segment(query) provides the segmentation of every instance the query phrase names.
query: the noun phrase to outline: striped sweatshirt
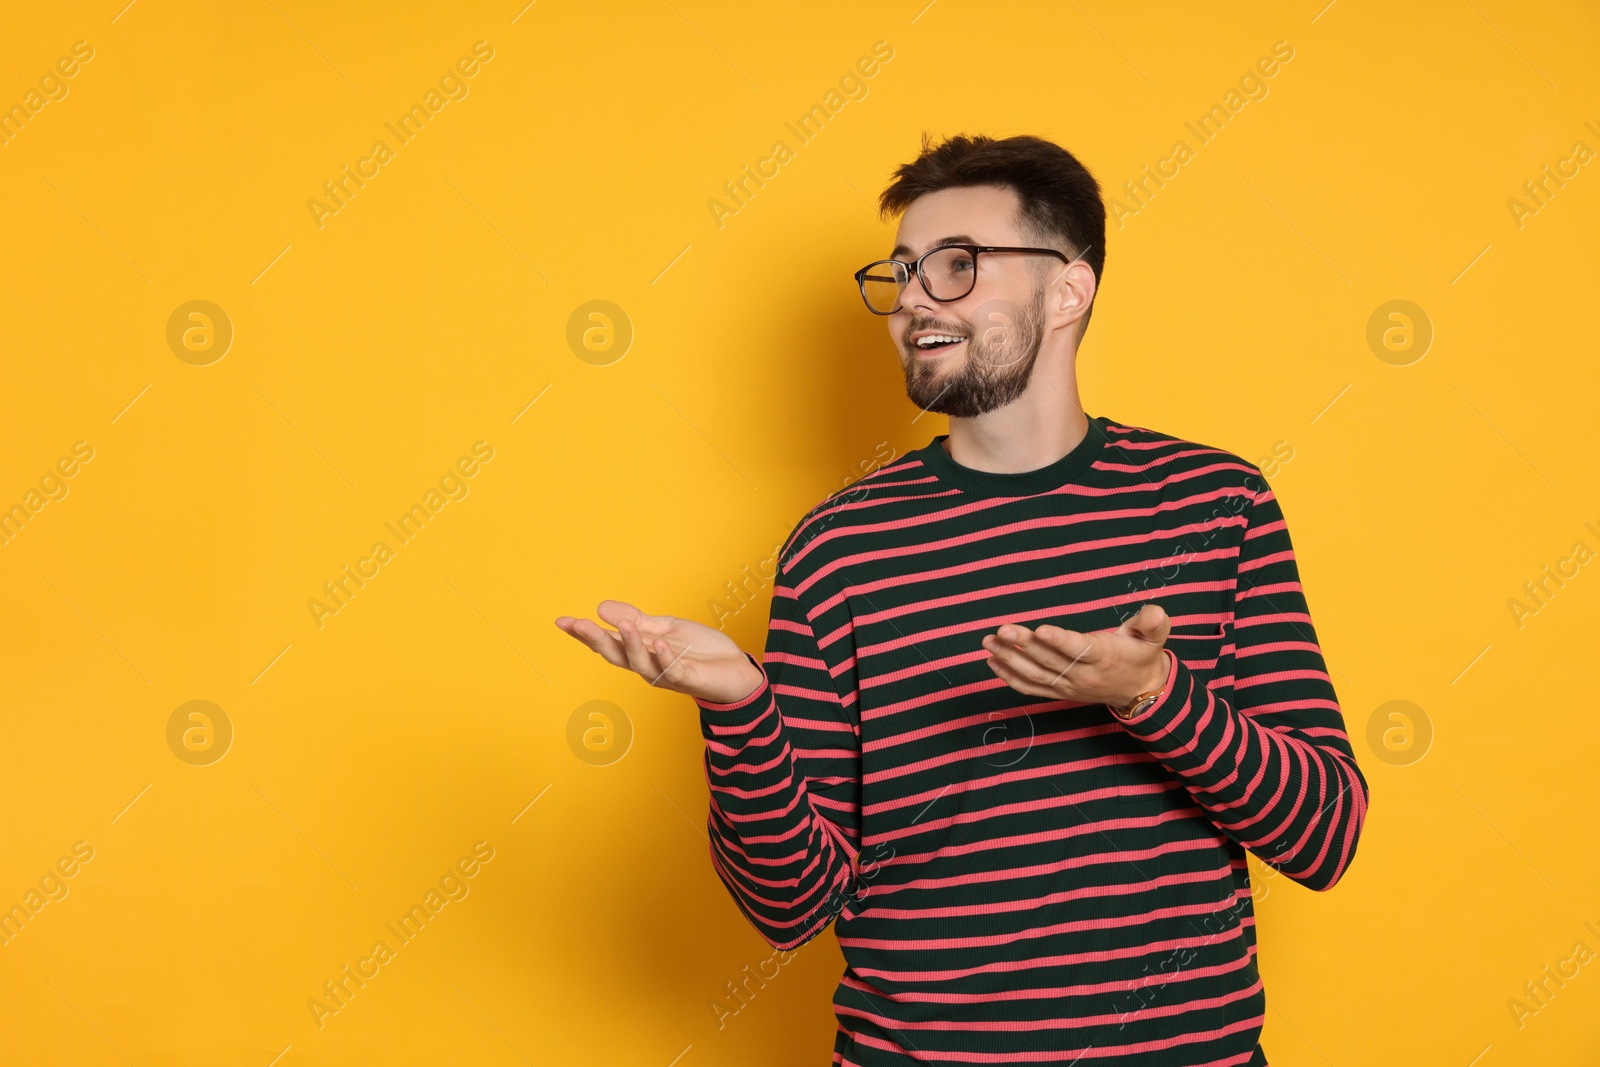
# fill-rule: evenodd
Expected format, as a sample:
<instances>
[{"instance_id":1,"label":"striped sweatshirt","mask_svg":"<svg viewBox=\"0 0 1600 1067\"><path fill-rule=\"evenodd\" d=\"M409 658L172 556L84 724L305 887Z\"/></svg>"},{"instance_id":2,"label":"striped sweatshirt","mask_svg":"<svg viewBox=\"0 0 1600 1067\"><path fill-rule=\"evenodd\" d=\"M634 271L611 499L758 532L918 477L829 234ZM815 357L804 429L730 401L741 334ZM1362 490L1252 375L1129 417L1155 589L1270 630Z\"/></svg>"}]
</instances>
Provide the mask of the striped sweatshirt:
<instances>
[{"instance_id":1,"label":"striped sweatshirt","mask_svg":"<svg viewBox=\"0 0 1600 1067\"><path fill-rule=\"evenodd\" d=\"M1084 440L1059 461L1025 473L989 473L957 464L937 437L822 501L799 521L778 555L761 685L735 703L697 701L706 750L712 864L741 911L773 947L794 948L833 924L847 967L835 994L835 1064L1263 1065L1264 992L1258 969L1247 849L1277 873L1318 891L1332 888L1352 861L1369 800L1307 607L1281 506L1259 468L1230 452L1092 416ZM1114 628L1150 601L1171 616L1166 693L1126 722L1103 705L1022 695L992 672L980 640L1006 622L1092 631Z\"/></svg>"}]
</instances>

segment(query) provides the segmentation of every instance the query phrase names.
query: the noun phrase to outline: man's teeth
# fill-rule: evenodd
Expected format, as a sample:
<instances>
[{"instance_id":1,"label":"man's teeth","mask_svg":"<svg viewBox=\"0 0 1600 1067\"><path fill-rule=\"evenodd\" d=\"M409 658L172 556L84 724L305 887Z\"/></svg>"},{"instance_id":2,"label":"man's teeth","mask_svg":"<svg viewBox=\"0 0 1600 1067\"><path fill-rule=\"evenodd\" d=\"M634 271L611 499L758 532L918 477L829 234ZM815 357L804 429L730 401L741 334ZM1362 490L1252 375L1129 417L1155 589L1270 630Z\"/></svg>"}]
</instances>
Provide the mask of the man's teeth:
<instances>
[{"instance_id":1,"label":"man's teeth","mask_svg":"<svg viewBox=\"0 0 1600 1067\"><path fill-rule=\"evenodd\" d=\"M955 343L961 341L962 338L949 335L929 335L918 339L916 343L919 347L928 347L934 344L945 343Z\"/></svg>"}]
</instances>

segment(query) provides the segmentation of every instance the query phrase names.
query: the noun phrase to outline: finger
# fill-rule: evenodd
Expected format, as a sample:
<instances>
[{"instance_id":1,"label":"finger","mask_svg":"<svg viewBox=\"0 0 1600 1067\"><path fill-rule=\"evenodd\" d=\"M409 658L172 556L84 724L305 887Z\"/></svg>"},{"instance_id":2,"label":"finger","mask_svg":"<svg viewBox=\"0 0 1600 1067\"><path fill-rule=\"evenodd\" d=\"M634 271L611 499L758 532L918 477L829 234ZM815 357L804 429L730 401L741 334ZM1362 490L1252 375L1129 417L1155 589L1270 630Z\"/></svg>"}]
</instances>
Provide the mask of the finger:
<instances>
[{"instance_id":1,"label":"finger","mask_svg":"<svg viewBox=\"0 0 1600 1067\"><path fill-rule=\"evenodd\" d=\"M653 686L661 680L662 666L657 660L656 654L647 647L645 636L641 633L634 618L621 618L617 623L623 649L627 657L628 665Z\"/></svg>"},{"instance_id":2,"label":"finger","mask_svg":"<svg viewBox=\"0 0 1600 1067\"><path fill-rule=\"evenodd\" d=\"M1092 636L1049 625L1040 628L1035 632L1034 639L1022 650L1039 674L1020 661L1012 660L1042 684L1055 689L1065 678L1080 683L1094 668L1099 649Z\"/></svg>"},{"instance_id":3,"label":"finger","mask_svg":"<svg viewBox=\"0 0 1600 1067\"><path fill-rule=\"evenodd\" d=\"M1013 689L1024 694L1034 696L1047 696L1052 695L1049 691L1023 676L1009 664L995 657L991 657L987 662L992 671Z\"/></svg>"},{"instance_id":4,"label":"finger","mask_svg":"<svg viewBox=\"0 0 1600 1067\"><path fill-rule=\"evenodd\" d=\"M630 618L633 624L646 638L664 635L670 630L673 623L677 621L674 616L649 614L633 604L619 601L606 601L601 604L614 619L614 625L624 618ZM614 609L606 605L615 605Z\"/></svg>"},{"instance_id":5,"label":"finger","mask_svg":"<svg viewBox=\"0 0 1600 1067\"><path fill-rule=\"evenodd\" d=\"M596 613L602 620L621 630L620 623L624 620L632 620L636 626L649 617L637 607L629 602L612 599L602 600L597 606Z\"/></svg>"},{"instance_id":6,"label":"finger","mask_svg":"<svg viewBox=\"0 0 1600 1067\"><path fill-rule=\"evenodd\" d=\"M700 675L701 665L686 655L689 647L677 648L665 637L648 638L648 645L661 665L660 684L666 687L687 690L691 689Z\"/></svg>"},{"instance_id":7,"label":"finger","mask_svg":"<svg viewBox=\"0 0 1600 1067\"><path fill-rule=\"evenodd\" d=\"M648 648L656 655L664 670L670 665L684 658L686 653L690 651L692 647L675 641L668 635L653 635L645 634L645 641Z\"/></svg>"},{"instance_id":8,"label":"finger","mask_svg":"<svg viewBox=\"0 0 1600 1067\"><path fill-rule=\"evenodd\" d=\"M1102 684L1107 668L1114 665L1114 650L1106 640L1096 640L1107 636L1105 631L1084 634L1070 631L1061 631L1071 640L1062 644L1079 649L1074 655L1049 681L1050 690L1058 696L1063 689L1079 693L1093 692Z\"/></svg>"},{"instance_id":9,"label":"finger","mask_svg":"<svg viewBox=\"0 0 1600 1067\"><path fill-rule=\"evenodd\" d=\"M1067 708L1087 707L1101 702L1081 699L1064 695L1059 687L1045 687L1037 685L1019 675L1003 664L997 665L992 659L990 663L995 672L1015 690L1026 695L1048 698L1061 704Z\"/></svg>"},{"instance_id":10,"label":"finger","mask_svg":"<svg viewBox=\"0 0 1600 1067\"><path fill-rule=\"evenodd\" d=\"M1062 656L1041 639L1041 634L1052 627L1042 627L1036 632L1018 624L1004 624L995 634L985 637L984 647L1010 671L1011 676L1027 680L1040 687L1046 687L1059 677L1067 662Z\"/></svg>"},{"instance_id":11,"label":"finger","mask_svg":"<svg viewBox=\"0 0 1600 1067\"><path fill-rule=\"evenodd\" d=\"M602 627L587 619L574 619L567 632L605 659L608 663L626 668L629 664L618 634Z\"/></svg>"},{"instance_id":12,"label":"finger","mask_svg":"<svg viewBox=\"0 0 1600 1067\"><path fill-rule=\"evenodd\" d=\"M1040 690L1040 696L1048 692L1065 676L1070 676L1071 662L1054 653L1036 636L1030 643L1017 650L1004 650L995 656L1011 674L1026 681ZM1050 662L1042 662L1046 657Z\"/></svg>"},{"instance_id":13,"label":"finger","mask_svg":"<svg viewBox=\"0 0 1600 1067\"><path fill-rule=\"evenodd\" d=\"M982 642L985 649L1008 668L1011 677L1025 678L1042 685L1061 671L1061 663L1040 663L1041 658L1059 661L1058 657L1026 627L1018 624L1009 623L1001 626L995 634L987 635Z\"/></svg>"},{"instance_id":14,"label":"finger","mask_svg":"<svg viewBox=\"0 0 1600 1067\"><path fill-rule=\"evenodd\" d=\"M555 624L565 632L572 636L582 638L577 625L581 622L589 622L585 619L581 619L570 616L562 616L555 619ZM604 630L590 623L591 627L603 633L611 634L614 632Z\"/></svg>"},{"instance_id":15,"label":"finger","mask_svg":"<svg viewBox=\"0 0 1600 1067\"><path fill-rule=\"evenodd\" d=\"M1022 649L1043 667L1053 672L1066 671L1091 656L1096 651L1094 642L1088 635L1049 624L1037 628L1032 639Z\"/></svg>"},{"instance_id":16,"label":"finger","mask_svg":"<svg viewBox=\"0 0 1600 1067\"><path fill-rule=\"evenodd\" d=\"M999 626L993 636L1009 644L1016 644L1026 639L1031 632L1028 627L1014 623L1009 623Z\"/></svg>"},{"instance_id":17,"label":"finger","mask_svg":"<svg viewBox=\"0 0 1600 1067\"><path fill-rule=\"evenodd\" d=\"M1053 626L1040 627L1040 636L1054 649L1072 660L1088 660L1096 658L1101 650L1092 633L1072 630Z\"/></svg>"},{"instance_id":18,"label":"finger","mask_svg":"<svg viewBox=\"0 0 1600 1067\"><path fill-rule=\"evenodd\" d=\"M671 674L675 665L675 661L680 658L666 641L660 638L651 638L647 634L644 638L645 646L661 665L661 674L666 676Z\"/></svg>"},{"instance_id":19,"label":"finger","mask_svg":"<svg viewBox=\"0 0 1600 1067\"><path fill-rule=\"evenodd\" d=\"M1032 637L1032 632L1026 627L1012 623L1002 625L995 633L985 635L981 642L984 648L995 654L1005 653L1010 654L1026 646Z\"/></svg>"},{"instance_id":20,"label":"finger","mask_svg":"<svg viewBox=\"0 0 1600 1067\"><path fill-rule=\"evenodd\" d=\"M649 617L633 604L608 598L597 605L596 614L617 628L618 641L625 655L627 665L644 676L648 670L648 677L654 677L659 671L652 656L644 646L642 621Z\"/></svg>"}]
</instances>

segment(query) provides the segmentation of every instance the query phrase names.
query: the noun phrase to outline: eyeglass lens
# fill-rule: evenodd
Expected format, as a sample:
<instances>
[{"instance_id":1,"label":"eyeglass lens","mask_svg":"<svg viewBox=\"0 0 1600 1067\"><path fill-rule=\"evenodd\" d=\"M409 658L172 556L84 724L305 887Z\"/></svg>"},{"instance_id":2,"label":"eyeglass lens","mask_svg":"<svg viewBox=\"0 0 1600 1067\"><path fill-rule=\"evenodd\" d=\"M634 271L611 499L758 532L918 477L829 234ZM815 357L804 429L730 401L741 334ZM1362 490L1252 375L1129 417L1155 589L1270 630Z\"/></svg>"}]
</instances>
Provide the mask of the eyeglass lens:
<instances>
[{"instance_id":1,"label":"eyeglass lens","mask_svg":"<svg viewBox=\"0 0 1600 1067\"><path fill-rule=\"evenodd\" d=\"M930 298L942 301L957 300L972 290L974 276L974 257L965 248L938 248L922 260L922 270ZM890 313L896 308L909 281L909 271L903 264L893 261L882 261L872 265L862 279L861 288L870 306L880 313Z\"/></svg>"}]
</instances>

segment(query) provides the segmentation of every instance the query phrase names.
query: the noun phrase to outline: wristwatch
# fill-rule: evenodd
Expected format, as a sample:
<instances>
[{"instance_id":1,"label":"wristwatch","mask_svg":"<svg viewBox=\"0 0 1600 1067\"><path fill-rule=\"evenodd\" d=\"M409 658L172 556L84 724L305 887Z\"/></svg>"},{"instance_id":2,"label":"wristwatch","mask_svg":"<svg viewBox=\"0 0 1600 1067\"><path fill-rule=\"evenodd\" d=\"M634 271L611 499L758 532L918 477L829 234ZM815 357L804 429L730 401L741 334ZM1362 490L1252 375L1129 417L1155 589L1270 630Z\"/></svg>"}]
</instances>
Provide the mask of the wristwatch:
<instances>
[{"instance_id":1,"label":"wristwatch","mask_svg":"<svg viewBox=\"0 0 1600 1067\"><path fill-rule=\"evenodd\" d=\"M1130 705L1125 709L1108 704L1107 707L1119 718L1126 720L1136 716L1160 699L1165 688L1138 695Z\"/></svg>"},{"instance_id":2,"label":"wristwatch","mask_svg":"<svg viewBox=\"0 0 1600 1067\"><path fill-rule=\"evenodd\" d=\"M1165 691L1166 687L1164 683L1160 688L1139 694L1124 709L1110 704L1106 705L1113 714L1122 719L1131 719L1144 711L1153 704L1160 700Z\"/></svg>"}]
</instances>

